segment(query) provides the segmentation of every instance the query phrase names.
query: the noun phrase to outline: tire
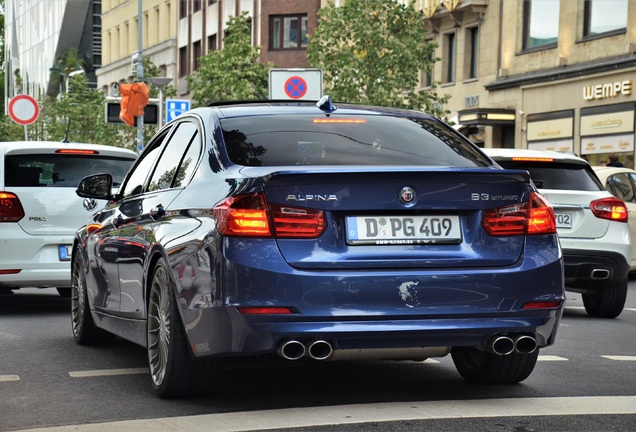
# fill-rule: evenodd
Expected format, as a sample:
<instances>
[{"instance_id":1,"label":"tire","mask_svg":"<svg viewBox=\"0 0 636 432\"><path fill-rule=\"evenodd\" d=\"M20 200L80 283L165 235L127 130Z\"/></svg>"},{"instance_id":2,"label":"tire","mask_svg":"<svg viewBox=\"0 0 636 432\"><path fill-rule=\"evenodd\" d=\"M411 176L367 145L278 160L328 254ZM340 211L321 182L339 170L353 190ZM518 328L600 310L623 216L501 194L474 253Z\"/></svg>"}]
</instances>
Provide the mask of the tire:
<instances>
[{"instance_id":1,"label":"tire","mask_svg":"<svg viewBox=\"0 0 636 432\"><path fill-rule=\"evenodd\" d=\"M64 298L70 298L72 294L72 290L71 287L56 287L56 289L60 296Z\"/></svg>"},{"instance_id":2,"label":"tire","mask_svg":"<svg viewBox=\"0 0 636 432\"><path fill-rule=\"evenodd\" d=\"M526 379L532 372L536 364L538 358L539 348L528 354L514 352L508 355L498 355L473 347L462 347L453 349L451 355L456 368L460 375L467 381L474 384L484 384L488 385L499 384L512 384L520 382Z\"/></svg>"},{"instance_id":3,"label":"tire","mask_svg":"<svg viewBox=\"0 0 636 432\"><path fill-rule=\"evenodd\" d=\"M72 331L75 342L81 345L88 345L111 342L115 339L115 336L95 326L90 311L86 286L86 270L84 258L80 251L76 249L73 253L70 294L71 302Z\"/></svg>"},{"instance_id":4,"label":"tire","mask_svg":"<svg viewBox=\"0 0 636 432\"><path fill-rule=\"evenodd\" d=\"M593 317L610 318L615 318L620 315L625 305L628 287L628 281L624 280L616 283L594 284L595 291L590 294L583 294L582 297L587 314Z\"/></svg>"},{"instance_id":5,"label":"tire","mask_svg":"<svg viewBox=\"0 0 636 432\"><path fill-rule=\"evenodd\" d=\"M164 258L157 262L152 275L149 298L147 326L147 352L152 385L158 397L169 398L203 394L209 391L216 362L206 359L197 359L192 355L183 326Z\"/></svg>"}]
</instances>

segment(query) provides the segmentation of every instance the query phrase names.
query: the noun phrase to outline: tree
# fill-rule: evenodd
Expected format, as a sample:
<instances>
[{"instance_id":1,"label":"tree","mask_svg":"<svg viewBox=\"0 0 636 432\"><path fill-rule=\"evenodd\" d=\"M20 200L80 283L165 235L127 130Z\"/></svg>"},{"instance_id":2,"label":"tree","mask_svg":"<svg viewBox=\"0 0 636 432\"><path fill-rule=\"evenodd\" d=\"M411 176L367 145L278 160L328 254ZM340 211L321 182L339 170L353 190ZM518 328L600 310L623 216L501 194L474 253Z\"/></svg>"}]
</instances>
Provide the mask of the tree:
<instances>
[{"instance_id":1,"label":"tree","mask_svg":"<svg viewBox=\"0 0 636 432\"><path fill-rule=\"evenodd\" d=\"M227 23L227 35L224 39L224 49L217 51L212 51L200 58L200 67L187 78L189 88L192 93L193 105L206 106L215 101L261 99L268 98L268 87L269 69L273 67L272 63L263 64L259 62L260 47L251 45L251 20L246 11L235 17L231 17Z\"/></svg>"},{"instance_id":2,"label":"tree","mask_svg":"<svg viewBox=\"0 0 636 432\"><path fill-rule=\"evenodd\" d=\"M424 110L439 117L450 113L442 107L449 100L450 95L438 96L435 86L418 91L420 70L430 71L436 59L431 60L436 44L425 39L427 33L425 17L412 5L406 6L393 0L347 0L342 6L336 7L333 2L319 11L319 25L315 33L309 36L308 58L313 67L323 69L326 87L334 100L375 105Z\"/></svg>"}]
</instances>

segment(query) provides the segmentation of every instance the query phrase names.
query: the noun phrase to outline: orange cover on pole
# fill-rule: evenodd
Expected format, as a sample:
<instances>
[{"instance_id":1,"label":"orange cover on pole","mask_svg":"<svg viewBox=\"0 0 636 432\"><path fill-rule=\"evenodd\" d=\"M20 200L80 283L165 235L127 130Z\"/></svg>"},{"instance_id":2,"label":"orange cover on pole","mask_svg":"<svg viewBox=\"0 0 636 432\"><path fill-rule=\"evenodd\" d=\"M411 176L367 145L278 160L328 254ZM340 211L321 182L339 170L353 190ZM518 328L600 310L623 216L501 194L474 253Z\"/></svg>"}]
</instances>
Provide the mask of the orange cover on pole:
<instances>
[{"instance_id":1,"label":"orange cover on pole","mask_svg":"<svg viewBox=\"0 0 636 432\"><path fill-rule=\"evenodd\" d=\"M129 84L120 84L119 89L121 94L120 111L119 117L127 126L134 126L135 117L143 115L145 106L147 106L149 98L149 89L147 85L141 81L137 83Z\"/></svg>"}]
</instances>

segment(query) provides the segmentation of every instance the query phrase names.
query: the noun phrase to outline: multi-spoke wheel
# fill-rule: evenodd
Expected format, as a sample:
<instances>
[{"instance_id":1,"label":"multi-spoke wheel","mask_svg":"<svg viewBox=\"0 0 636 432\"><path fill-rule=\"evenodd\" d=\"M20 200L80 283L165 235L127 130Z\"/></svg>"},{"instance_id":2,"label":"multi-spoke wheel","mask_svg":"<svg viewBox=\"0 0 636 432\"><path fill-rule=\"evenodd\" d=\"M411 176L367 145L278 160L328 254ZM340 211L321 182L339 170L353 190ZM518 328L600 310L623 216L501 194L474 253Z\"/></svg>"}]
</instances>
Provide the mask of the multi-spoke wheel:
<instances>
[{"instance_id":1,"label":"multi-spoke wheel","mask_svg":"<svg viewBox=\"0 0 636 432\"><path fill-rule=\"evenodd\" d=\"M90 313L86 284L86 270L84 258L81 252L76 248L73 254L71 281L72 285L70 289L71 297L71 306L72 328L74 340L79 344L84 345L110 341L115 337L109 334L95 326Z\"/></svg>"},{"instance_id":2,"label":"multi-spoke wheel","mask_svg":"<svg viewBox=\"0 0 636 432\"><path fill-rule=\"evenodd\" d=\"M511 384L520 382L527 378L532 372L537 362L539 350L527 354L514 352L507 355L499 355L475 348L470 347L454 348L451 354L456 368L462 377L469 382L477 384Z\"/></svg>"},{"instance_id":3,"label":"multi-spoke wheel","mask_svg":"<svg viewBox=\"0 0 636 432\"><path fill-rule=\"evenodd\" d=\"M147 348L150 373L153 386L159 396L164 397L175 397L201 393L207 391L213 367L212 361L195 359L190 350L180 317L166 263L163 259L159 259L152 274L149 298L147 328Z\"/></svg>"}]
</instances>

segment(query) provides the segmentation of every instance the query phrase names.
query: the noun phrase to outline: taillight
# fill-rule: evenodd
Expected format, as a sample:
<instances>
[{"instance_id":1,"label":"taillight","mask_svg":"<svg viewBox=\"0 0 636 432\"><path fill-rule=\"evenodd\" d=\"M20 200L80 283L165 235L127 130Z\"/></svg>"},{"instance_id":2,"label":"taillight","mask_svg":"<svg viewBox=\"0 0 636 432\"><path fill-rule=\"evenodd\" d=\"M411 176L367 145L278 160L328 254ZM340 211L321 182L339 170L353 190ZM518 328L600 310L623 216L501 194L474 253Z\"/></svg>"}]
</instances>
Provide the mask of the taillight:
<instances>
[{"instance_id":1,"label":"taillight","mask_svg":"<svg viewBox=\"0 0 636 432\"><path fill-rule=\"evenodd\" d=\"M610 198L612 197L596 200L591 202L590 207L594 215L599 218L604 219L621 222L628 222L628 211L624 202L616 198Z\"/></svg>"},{"instance_id":2,"label":"taillight","mask_svg":"<svg viewBox=\"0 0 636 432\"><path fill-rule=\"evenodd\" d=\"M485 230L489 235L494 236L535 235L542 234L552 234L556 233L556 223L553 210L549 203L539 194L531 192L529 202L526 202L485 210L483 215L482 224Z\"/></svg>"},{"instance_id":3,"label":"taillight","mask_svg":"<svg viewBox=\"0 0 636 432\"><path fill-rule=\"evenodd\" d=\"M0 222L17 222L21 220L24 216L24 211L19 199L15 194L6 192L0 192Z\"/></svg>"},{"instance_id":4,"label":"taillight","mask_svg":"<svg viewBox=\"0 0 636 432\"><path fill-rule=\"evenodd\" d=\"M320 210L308 209L277 204L267 204L262 193L242 195L225 199L214 208L214 216L217 221L217 229L224 236L260 237L297 238L316 238L322 234L326 226L324 212Z\"/></svg>"}]
</instances>

